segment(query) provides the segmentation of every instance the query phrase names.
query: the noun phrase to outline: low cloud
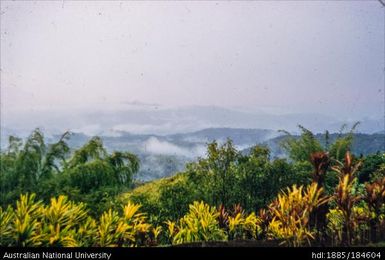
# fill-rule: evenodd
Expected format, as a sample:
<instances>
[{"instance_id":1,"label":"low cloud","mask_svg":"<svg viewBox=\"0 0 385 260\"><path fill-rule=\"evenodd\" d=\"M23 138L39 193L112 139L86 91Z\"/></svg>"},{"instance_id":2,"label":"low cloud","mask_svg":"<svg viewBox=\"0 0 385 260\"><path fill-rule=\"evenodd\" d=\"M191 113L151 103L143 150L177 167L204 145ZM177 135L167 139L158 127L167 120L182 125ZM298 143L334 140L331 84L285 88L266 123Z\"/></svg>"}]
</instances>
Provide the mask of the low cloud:
<instances>
[{"instance_id":1,"label":"low cloud","mask_svg":"<svg viewBox=\"0 0 385 260\"><path fill-rule=\"evenodd\" d=\"M218 127L214 124L208 124L200 122L195 118L190 121L178 121L178 119L168 119L168 122L161 124L150 124L152 123L146 124L145 123L139 124L135 124L131 123L121 124L114 125L111 129L118 131L123 131L128 132L134 134L152 134L163 135L181 133L190 132L212 127Z\"/></svg>"},{"instance_id":2,"label":"low cloud","mask_svg":"<svg viewBox=\"0 0 385 260\"><path fill-rule=\"evenodd\" d=\"M179 146L167 141L162 141L155 137L150 137L150 138L146 140L143 144L142 148L144 152L148 153L159 154L169 155L184 156L190 158L198 157L199 156L203 156L205 152L205 147L202 145L197 145L192 148L187 148Z\"/></svg>"}]
</instances>

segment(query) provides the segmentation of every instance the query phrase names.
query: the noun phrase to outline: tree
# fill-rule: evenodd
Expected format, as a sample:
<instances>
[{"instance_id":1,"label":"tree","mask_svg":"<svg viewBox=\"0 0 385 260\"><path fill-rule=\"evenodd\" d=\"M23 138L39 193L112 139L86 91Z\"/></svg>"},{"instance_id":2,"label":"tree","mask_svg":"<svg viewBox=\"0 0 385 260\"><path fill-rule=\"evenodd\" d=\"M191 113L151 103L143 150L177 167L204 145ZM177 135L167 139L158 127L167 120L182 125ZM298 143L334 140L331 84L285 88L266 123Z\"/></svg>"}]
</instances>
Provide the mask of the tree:
<instances>
[{"instance_id":1,"label":"tree","mask_svg":"<svg viewBox=\"0 0 385 260\"><path fill-rule=\"evenodd\" d=\"M344 158L345 154L349 151L351 151L352 143L353 143L354 131L359 124L359 122L356 122L347 133L343 133L347 126L346 125L346 124L343 125L340 130L337 139L333 142L335 143L331 144L329 149L328 150L330 154L330 157L340 161Z\"/></svg>"},{"instance_id":2,"label":"tree","mask_svg":"<svg viewBox=\"0 0 385 260\"><path fill-rule=\"evenodd\" d=\"M194 183L202 195L215 205L223 204L227 207L231 201L231 197L233 196L237 181L236 180L236 168L240 154L235 148L231 140L227 140L223 145L219 145L215 140L207 145L207 158L200 158L197 163L192 164L188 166L188 172L190 181Z\"/></svg>"},{"instance_id":3,"label":"tree","mask_svg":"<svg viewBox=\"0 0 385 260\"><path fill-rule=\"evenodd\" d=\"M139 160L137 156L131 153L127 152L114 152L106 158L109 163L112 167L115 174L115 177L120 184L124 185L128 184L129 185L131 184L133 175L138 172L139 168Z\"/></svg>"},{"instance_id":4,"label":"tree","mask_svg":"<svg viewBox=\"0 0 385 260\"><path fill-rule=\"evenodd\" d=\"M308 161L310 154L323 151L324 149L319 141L315 137L311 131L300 125L297 127L299 127L302 133L299 138L293 137L290 133L286 131L281 131L287 134L287 138L283 140L281 144L284 149L288 152L290 158L294 161Z\"/></svg>"},{"instance_id":5,"label":"tree","mask_svg":"<svg viewBox=\"0 0 385 260\"><path fill-rule=\"evenodd\" d=\"M369 155L364 158L363 159L363 165L361 169L359 170L358 175L359 182L362 183L370 181L374 176L376 172L380 170L381 168L385 166L385 154L382 154L378 152L379 153Z\"/></svg>"},{"instance_id":6,"label":"tree","mask_svg":"<svg viewBox=\"0 0 385 260\"><path fill-rule=\"evenodd\" d=\"M1 154L2 192L7 195L1 203L8 203L15 200L19 196L21 192L33 191L39 194L43 193L49 189L45 185L54 175L62 172L63 168L62 166L69 152L67 141L69 137L69 132L63 133L57 142L51 144L47 144L44 139L44 135L39 129L35 129L27 139L24 144L20 138L11 136L9 139L9 145L7 150Z\"/></svg>"},{"instance_id":7,"label":"tree","mask_svg":"<svg viewBox=\"0 0 385 260\"><path fill-rule=\"evenodd\" d=\"M102 140L98 137L94 137L81 147L74 152L72 157L67 163L66 168L71 185L79 187L80 191L84 193L90 190L94 190L104 186L124 186L128 187L131 185L133 176L139 169L139 160L137 156L128 152L115 152L108 154L107 150L104 148Z\"/></svg>"},{"instance_id":8,"label":"tree","mask_svg":"<svg viewBox=\"0 0 385 260\"><path fill-rule=\"evenodd\" d=\"M301 134L298 138L286 131L282 131L288 136L282 140L281 145L288 154L290 159L294 161L310 161L310 155L319 152L328 152L329 157L334 160L342 160L347 151L350 151L353 143L354 131L359 124L359 122L356 122L347 133L343 133L346 128L346 123L342 126L337 137L332 144L330 141L330 136L328 131L325 132L325 140L323 144L319 141L311 131L300 125L298 126L301 130Z\"/></svg>"}]
</instances>

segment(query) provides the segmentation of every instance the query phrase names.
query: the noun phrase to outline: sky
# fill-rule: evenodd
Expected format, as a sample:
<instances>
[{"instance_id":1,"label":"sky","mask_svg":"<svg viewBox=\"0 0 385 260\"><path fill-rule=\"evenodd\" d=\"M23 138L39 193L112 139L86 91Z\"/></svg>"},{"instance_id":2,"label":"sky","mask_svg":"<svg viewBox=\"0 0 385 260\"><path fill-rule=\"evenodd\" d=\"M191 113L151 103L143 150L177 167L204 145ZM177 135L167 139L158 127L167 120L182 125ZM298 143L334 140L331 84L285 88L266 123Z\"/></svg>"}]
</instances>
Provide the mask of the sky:
<instances>
[{"instance_id":1,"label":"sky","mask_svg":"<svg viewBox=\"0 0 385 260\"><path fill-rule=\"evenodd\" d=\"M317 113L351 118L374 117L384 117L384 7L377 1L363 1L185 1L154 2L82 1L1 1L1 105L3 117L15 111L66 109L81 107L100 109L126 104L156 104L160 106L216 106L249 110L273 111L277 113Z\"/></svg>"}]
</instances>

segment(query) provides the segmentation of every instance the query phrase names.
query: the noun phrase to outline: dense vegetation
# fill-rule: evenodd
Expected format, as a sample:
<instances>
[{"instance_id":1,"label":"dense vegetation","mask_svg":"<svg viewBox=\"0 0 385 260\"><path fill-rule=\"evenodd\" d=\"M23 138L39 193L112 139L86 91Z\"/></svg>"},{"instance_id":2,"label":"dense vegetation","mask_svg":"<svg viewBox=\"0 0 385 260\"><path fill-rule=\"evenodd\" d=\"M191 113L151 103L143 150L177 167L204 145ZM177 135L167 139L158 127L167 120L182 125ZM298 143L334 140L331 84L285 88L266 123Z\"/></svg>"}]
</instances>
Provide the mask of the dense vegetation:
<instances>
[{"instance_id":1,"label":"dense vegetation","mask_svg":"<svg viewBox=\"0 0 385 260\"><path fill-rule=\"evenodd\" d=\"M77 150L71 151L66 142L69 137L69 133L64 133L56 143L46 144L42 132L36 129L24 143L18 138L10 136L8 149L1 153L1 206L5 208L7 204L12 204L24 193L36 193L38 198L48 202L51 197L66 194L73 200L86 202L92 213L99 214L109 205L113 205L113 196L131 187L133 175L139 170L139 159L134 155L127 152L114 152L109 154L104 147L100 138L94 137Z\"/></svg>"},{"instance_id":2,"label":"dense vegetation","mask_svg":"<svg viewBox=\"0 0 385 260\"><path fill-rule=\"evenodd\" d=\"M221 145L215 141L207 145L207 156L187 165L186 170L174 176L139 185L132 180L139 169L139 158L128 152L107 152L100 138L94 137L77 150L71 150L68 144L69 133L64 133L56 143L46 144L42 133L36 129L26 141L10 136L8 149L1 152L1 246L154 246L204 241L251 240L260 243L294 246L313 245L346 245L385 242L385 154L381 153L355 157L350 152L353 141L353 130L336 138L331 139L326 131L323 140L301 126L302 135L298 138L287 135L281 144L291 157L287 159L271 158L269 149L262 146L255 146L246 154L235 149L231 139Z\"/></svg>"},{"instance_id":3,"label":"dense vegetation","mask_svg":"<svg viewBox=\"0 0 385 260\"><path fill-rule=\"evenodd\" d=\"M185 171L185 163L195 161L197 156L205 156L206 144L216 140L221 144L229 137L237 148L243 153L247 155L255 144L261 144L268 147L270 151L270 158L284 158L288 157L287 151L283 149L281 143L288 138L300 138L300 134L295 134L288 136L276 131L259 129L225 128L210 128L200 130L200 131L176 134L160 135L133 134L125 132L116 132L114 136L104 135L100 136L104 145L108 151L130 151L139 157L140 161L140 169L135 175L135 180L142 181L148 181L171 176L178 172ZM351 147L351 152L357 156L364 155L364 156L385 150L385 133L370 134L354 133L354 137ZM91 138L83 133L71 133L71 137L68 141L69 146L74 149L80 147ZM338 133L330 133L328 136L328 142L333 143L336 139L349 134L343 129ZM325 134L318 133L314 136L319 142L326 146L326 141ZM47 139L51 142L55 141L59 136L55 135ZM7 141L5 139L2 143L2 148L5 149Z\"/></svg>"}]
</instances>

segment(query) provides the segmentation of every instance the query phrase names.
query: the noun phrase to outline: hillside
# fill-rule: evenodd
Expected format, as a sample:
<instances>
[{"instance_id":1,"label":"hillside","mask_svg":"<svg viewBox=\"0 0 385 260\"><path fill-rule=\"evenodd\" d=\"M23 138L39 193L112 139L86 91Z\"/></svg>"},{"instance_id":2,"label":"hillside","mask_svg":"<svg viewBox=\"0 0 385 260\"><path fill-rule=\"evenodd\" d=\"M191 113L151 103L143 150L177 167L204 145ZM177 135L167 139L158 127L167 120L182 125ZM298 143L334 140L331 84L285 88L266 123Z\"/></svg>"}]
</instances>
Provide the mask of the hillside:
<instances>
[{"instance_id":1,"label":"hillside","mask_svg":"<svg viewBox=\"0 0 385 260\"><path fill-rule=\"evenodd\" d=\"M208 128L197 131L166 135L144 134L136 134L123 131L116 131L114 135L100 135L107 150L112 151L130 151L139 157L141 164L140 169L135 178L141 181L147 181L173 175L177 172L185 170L185 163L193 161L197 158L206 156L206 144L215 140L223 144L228 138L232 140L236 148L247 153L253 145L260 144L269 147L272 157L282 158L287 156L283 150L280 144L286 137L279 132L269 129L218 128ZM353 138L352 153L359 155L365 155L381 151L385 151L385 134L379 132L372 134L355 133ZM84 143L92 137L81 132L74 132L68 141L70 148L75 149L80 147ZM325 143L325 138L323 134L315 134L316 138L323 144ZM340 134L332 133L329 142L333 142ZM58 134L47 138L51 141L57 140ZM299 136L294 134L293 137L298 138ZM7 141L1 144L6 145ZM6 133L11 132L8 129Z\"/></svg>"},{"instance_id":2,"label":"hillside","mask_svg":"<svg viewBox=\"0 0 385 260\"><path fill-rule=\"evenodd\" d=\"M109 151L118 150L128 150L138 155L141 162L141 167L135 178L142 181L147 181L173 175L177 172L184 170L185 164L198 158L206 156L206 144L216 139L220 143L225 142L228 138L232 140L237 149L242 150L246 154L252 146L259 144L267 146L271 151L271 156L281 158L287 156L283 150L280 144L286 137L277 131L266 129L219 128L209 128L193 132L165 135L145 135L133 134L122 131L117 133L117 136L101 136L105 146ZM356 133L353 138L352 153L359 155L365 155L381 151L385 151L385 134L380 133L368 134ZM70 146L74 148L78 147L91 137L78 133L74 133L69 141ZM325 144L325 138L324 134L316 134L316 139ZM335 141L339 134L334 133L329 135L330 143ZM297 139L300 135L293 135Z\"/></svg>"},{"instance_id":3,"label":"hillside","mask_svg":"<svg viewBox=\"0 0 385 260\"><path fill-rule=\"evenodd\" d=\"M206 152L206 144L215 140L223 144L229 137L240 150L251 146L257 143L262 143L280 134L276 131L265 129L218 128L209 128L193 132L165 135L134 134L122 131L116 132L117 136L101 136L104 144L108 150L128 150L138 155L141 162L141 167L139 172L135 177L140 180L146 181L172 175L176 172L183 170L186 163L200 157L204 157ZM69 145L73 148L79 147L91 137L81 133L73 133L69 141Z\"/></svg>"},{"instance_id":4,"label":"hillside","mask_svg":"<svg viewBox=\"0 0 385 260\"><path fill-rule=\"evenodd\" d=\"M377 153L365 156L358 161L348 152L352 139L341 136L330 140L329 146L325 147L307 129L302 129L302 135L290 140L288 150L291 160L271 157L268 148L261 146L252 147L247 155L241 152L229 138L224 143L214 142L206 144L206 157L193 160L184 169L175 175L146 182L134 179L140 168L140 157L128 151L108 151L104 145L101 137L94 137L76 148L70 148L65 135L54 143L46 142L42 132L36 129L25 142L15 138L11 138L10 149L1 152L2 171L1 180L2 199L0 211L4 239L0 244L14 246L140 246L173 245L205 241L232 241L243 239L261 244L285 244L295 246L325 244L330 246L361 245L383 241L384 214L382 193L385 189L385 155ZM214 129L201 132L194 135L206 138L208 134L230 131ZM312 216L328 220L321 226L312 222ZM373 138L363 139L360 135L359 143L367 142ZM364 229L357 228L349 223L360 224ZM339 236L339 232L348 233L352 236ZM340 225L340 218L350 217ZM327 211L320 210L327 203ZM255 134L254 130L241 131ZM323 148L328 152L316 152ZM24 232L24 226L32 232ZM324 236L324 242L319 239Z\"/></svg>"},{"instance_id":5,"label":"hillside","mask_svg":"<svg viewBox=\"0 0 385 260\"><path fill-rule=\"evenodd\" d=\"M368 134L356 133L353 138L352 149L352 153L359 155L366 155L379 152L385 152L385 134L379 133L372 134ZM286 155L284 151L280 145L280 143L288 137L285 136L279 136L262 143L270 148L272 155L276 157L285 157ZM325 134L316 134L315 136L317 140L319 140L321 144L325 145ZM329 135L329 143L333 143L339 136L339 134L334 133ZM299 135L293 135L294 138L299 138ZM249 150L247 149L244 151L246 152Z\"/></svg>"}]
</instances>

